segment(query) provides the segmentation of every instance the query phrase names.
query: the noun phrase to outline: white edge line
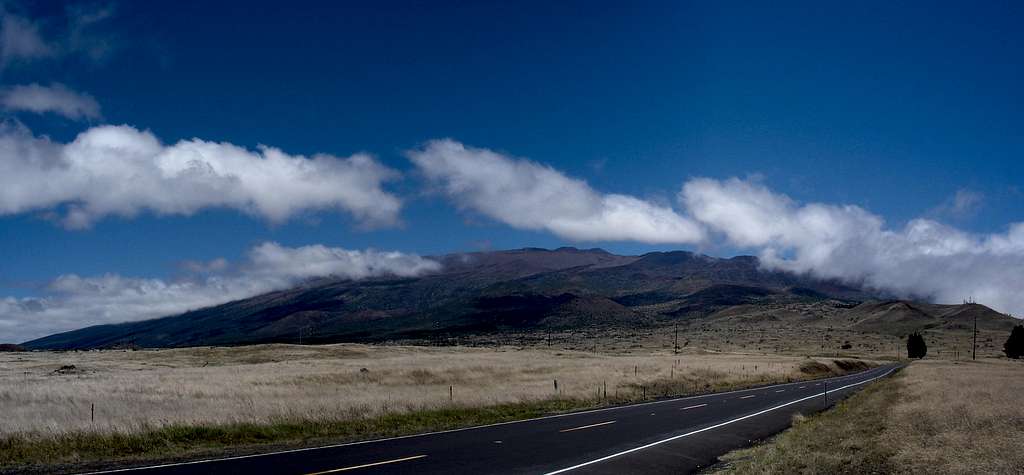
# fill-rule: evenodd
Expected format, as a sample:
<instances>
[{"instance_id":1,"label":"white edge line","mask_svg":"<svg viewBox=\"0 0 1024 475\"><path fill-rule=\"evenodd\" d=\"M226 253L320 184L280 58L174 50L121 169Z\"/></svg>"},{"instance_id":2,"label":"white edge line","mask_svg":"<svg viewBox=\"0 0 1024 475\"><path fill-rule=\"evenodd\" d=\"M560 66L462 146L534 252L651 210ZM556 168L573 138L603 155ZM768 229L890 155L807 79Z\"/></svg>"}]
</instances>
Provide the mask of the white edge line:
<instances>
[{"instance_id":1,"label":"white edge line","mask_svg":"<svg viewBox=\"0 0 1024 475\"><path fill-rule=\"evenodd\" d=\"M562 433L568 432L585 429L612 424L618 421L614 420L610 421L603 422L566 429L558 431Z\"/></svg>"},{"instance_id":2,"label":"white edge line","mask_svg":"<svg viewBox=\"0 0 1024 475\"><path fill-rule=\"evenodd\" d=\"M78 475L94 475L163 468L252 458L290 453L294 453L397 440L487 428L492 427L587 414L615 410L619 410L642 406L709 397L764 389L774 387L781 387L799 384L802 382L794 382L775 385L688 396L633 404L543 416L530 419L525 419L423 433L398 436L387 438L374 439L313 447L309 447L254 454L169 463L156 465L87 472L82 472ZM828 378L825 380L833 380L857 375L847 375L840 377ZM871 372L871 368L861 373Z\"/></svg>"},{"instance_id":3,"label":"white edge line","mask_svg":"<svg viewBox=\"0 0 1024 475\"><path fill-rule=\"evenodd\" d=\"M323 475L331 473L335 473L360 469L408 461L420 459L428 457L429 456L425 454L420 455L405 457L397 459L376 462L353 466L344 467L323 471L310 473L305 475Z\"/></svg>"},{"instance_id":4,"label":"white edge line","mask_svg":"<svg viewBox=\"0 0 1024 475\"><path fill-rule=\"evenodd\" d=\"M717 428L750 418L810 399L821 397L820 393L815 395L809 396L782 404L777 406L707 427L682 434L623 451L593 460L565 468L545 473L545 475L555 475L605 461L617 457L642 450L668 442ZM883 374L857 383L854 383L834 389L826 391L826 394L832 392L838 391L870 382L888 375L897 368L893 368Z\"/></svg>"}]
</instances>

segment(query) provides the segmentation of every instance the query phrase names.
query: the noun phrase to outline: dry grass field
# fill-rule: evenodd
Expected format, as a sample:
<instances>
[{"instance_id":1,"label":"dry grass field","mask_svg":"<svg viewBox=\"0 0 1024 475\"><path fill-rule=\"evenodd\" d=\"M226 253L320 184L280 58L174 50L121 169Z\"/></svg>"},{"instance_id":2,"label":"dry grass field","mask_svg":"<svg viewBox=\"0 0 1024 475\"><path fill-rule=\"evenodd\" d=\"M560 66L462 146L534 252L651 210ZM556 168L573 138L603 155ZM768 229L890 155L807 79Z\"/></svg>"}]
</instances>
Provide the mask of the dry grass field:
<instances>
[{"instance_id":1,"label":"dry grass field","mask_svg":"<svg viewBox=\"0 0 1024 475\"><path fill-rule=\"evenodd\" d=\"M728 454L714 472L746 474L836 473L1017 474L1024 472L1024 452L1020 449L1024 434L1024 406L1020 403L1024 388L1024 363L1001 359L984 359L974 362L925 360L913 363L896 377L871 386L826 413L797 421L793 428L762 445Z\"/></svg>"},{"instance_id":2,"label":"dry grass field","mask_svg":"<svg viewBox=\"0 0 1024 475\"><path fill-rule=\"evenodd\" d=\"M852 356L873 359L894 359L905 354L906 333L885 334L851 329L852 320L843 313L849 309L827 302L819 302L736 306L707 317L680 319L677 324L658 324L628 328L582 327L573 331L493 334L464 336L436 343L465 346L480 345L510 345L540 347L552 346L566 349L613 354L624 354L671 350L676 342L676 333L678 329L678 342L682 348L697 348L726 353L746 353L833 357ZM970 329L955 330L931 328L922 331L929 348L928 356L942 359L967 359L973 341ZM978 357L1002 357L1002 345L1010 332L980 328L977 342Z\"/></svg>"},{"instance_id":3,"label":"dry grass field","mask_svg":"<svg viewBox=\"0 0 1024 475\"><path fill-rule=\"evenodd\" d=\"M344 344L318 346L268 345L228 348L196 348L143 351L113 351L14 353L0 354L0 436L26 432L57 434L75 431L135 432L169 424L212 424L274 421L283 418L341 418L372 417L384 412L404 412L450 406L483 406L553 398L582 399L595 397L599 388L608 399L631 399L648 390L652 398L672 380L680 386L674 392L690 392L801 377L799 366L808 360L790 356L659 352L641 355L608 355L571 351L506 348L399 347Z\"/></svg>"},{"instance_id":4,"label":"dry grass field","mask_svg":"<svg viewBox=\"0 0 1024 475\"><path fill-rule=\"evenodd\" d=\"M707 352L688 348L676 355L672 349L628 354L606 354L560 349L509 347L486 348L342 345L315 346L279 345L127 351L0 353L0 470L53 469L53 464L134 459L166 459L232 449L240 453L262 444L291 446L330 441L353 440L500 421L655 397L710 391L843 373L830 358Z\"/></svg>"}]
</instances>

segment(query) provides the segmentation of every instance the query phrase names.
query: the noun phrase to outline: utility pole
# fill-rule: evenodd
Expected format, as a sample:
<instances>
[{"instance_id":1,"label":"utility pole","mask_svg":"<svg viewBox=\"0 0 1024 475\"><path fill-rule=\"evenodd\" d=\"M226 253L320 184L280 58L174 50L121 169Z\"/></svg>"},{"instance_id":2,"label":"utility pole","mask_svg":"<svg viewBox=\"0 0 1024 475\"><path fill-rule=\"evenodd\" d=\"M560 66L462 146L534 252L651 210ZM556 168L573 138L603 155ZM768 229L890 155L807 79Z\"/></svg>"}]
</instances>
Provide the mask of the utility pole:
<instances>
[{"instance_id":1,"label":"utility pole","mask_svg":"<svg viewBox=\"0 0 1024 475\"><path fill-rule=\"evenodd\" d=\"M677 354L679 353L678 334L678 323L675 324L674 335L674 353Z\"/></svg>"},{"instance_id":2,"label":"utility pole","mask_svg":"<svg viewBox=\"0 0 1024 475\"><path fill-rule=\"evenodd\" d=\"M972 360L976 360L977 338L977 314L975 314L974 319L973 339Z\"/></svg>"}]
</instances>

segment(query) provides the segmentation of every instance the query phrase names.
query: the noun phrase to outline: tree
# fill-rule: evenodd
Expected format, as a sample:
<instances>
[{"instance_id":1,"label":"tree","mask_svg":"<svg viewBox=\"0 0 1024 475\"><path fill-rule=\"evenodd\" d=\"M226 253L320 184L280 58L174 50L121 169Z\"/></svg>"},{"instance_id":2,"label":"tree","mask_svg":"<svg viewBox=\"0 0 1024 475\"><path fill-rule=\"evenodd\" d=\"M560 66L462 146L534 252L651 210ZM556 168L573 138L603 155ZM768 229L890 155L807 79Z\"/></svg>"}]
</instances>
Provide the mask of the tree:
<instances>
[{"instance_id":1,"label":"tree","mask_svg":"<svg viewBox=\"0 0 1024 475\"><path fill-rule=\"evenodd\" d=\"M1024 325L1016 325L1012 330L1010 335L1004 344L1004 352L1008 358L1018 359L1024 356Z\"/></svg>"},{"instance_id":2,"label":"tree","mask_svg":"<svg viewBox=\"0 0 1024 475\"><path fill-rule=\"evenodd\" d=\"M921 334L916 332L907 336L907 352L909 358L923 358L927 353L927 346Z\"/></svg>"}]
</instances>

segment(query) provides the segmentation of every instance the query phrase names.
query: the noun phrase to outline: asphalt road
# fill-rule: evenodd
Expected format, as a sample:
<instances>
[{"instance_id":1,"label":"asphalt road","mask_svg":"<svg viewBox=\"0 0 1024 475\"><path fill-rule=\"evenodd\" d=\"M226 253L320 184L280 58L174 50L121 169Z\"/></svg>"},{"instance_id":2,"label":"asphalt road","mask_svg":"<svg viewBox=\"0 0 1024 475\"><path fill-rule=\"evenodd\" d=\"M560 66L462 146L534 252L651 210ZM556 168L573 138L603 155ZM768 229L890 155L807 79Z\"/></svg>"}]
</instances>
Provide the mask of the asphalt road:
<instances>
[{"instance_id":1,"label":"asphalt road","mask_svg":"<svg viewBox=\"0 0 1024 475\"><path fill-rule=\"evenodd\" d=\"M849 376L651 402L471 428L364 442L239 457L129 469L102 473L177 474L189 473L250 474L403 473L414 474L445 473L591 473L612 474L635 473L688 473L713 464L717 456L788 428L793 414L819 411L874 380L891 374L899 365L887 365Z\"/></svg>"}]
</instances>

